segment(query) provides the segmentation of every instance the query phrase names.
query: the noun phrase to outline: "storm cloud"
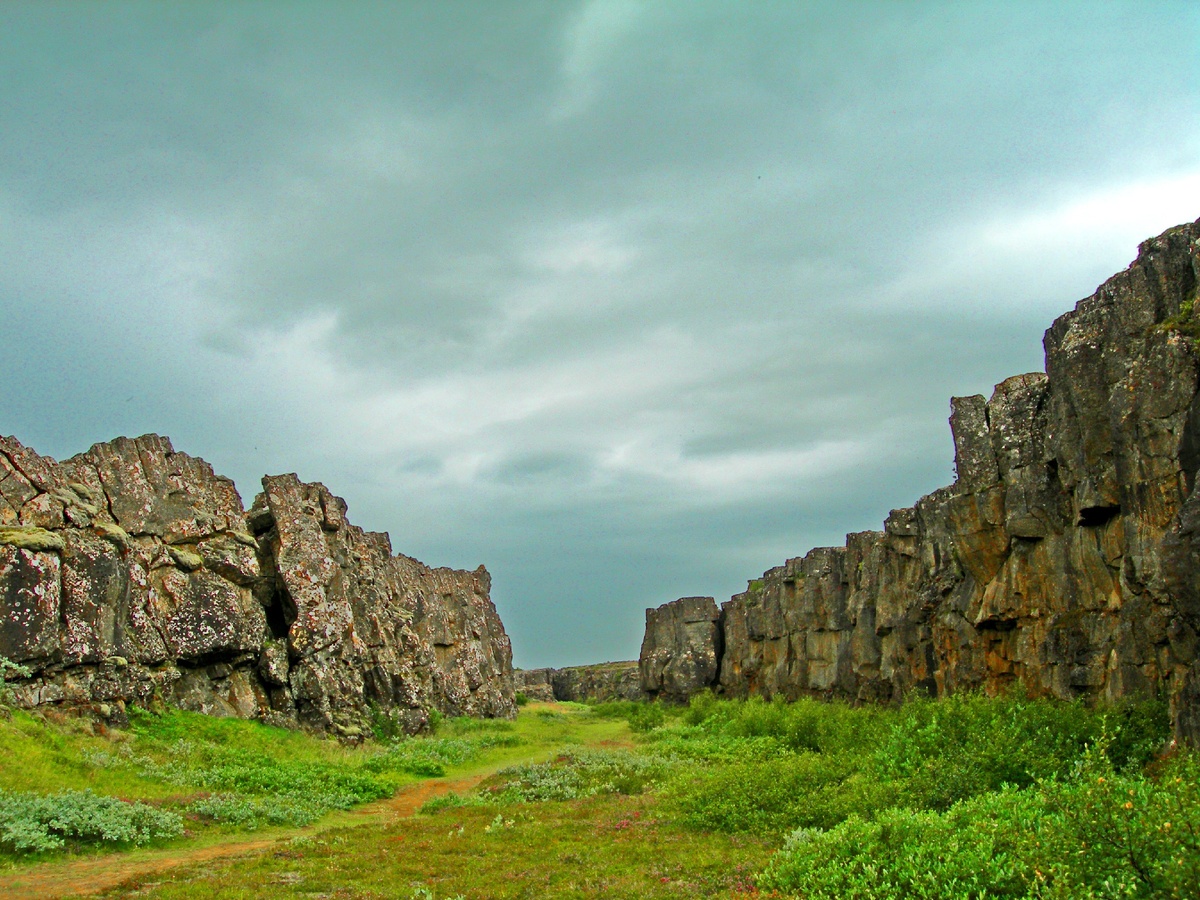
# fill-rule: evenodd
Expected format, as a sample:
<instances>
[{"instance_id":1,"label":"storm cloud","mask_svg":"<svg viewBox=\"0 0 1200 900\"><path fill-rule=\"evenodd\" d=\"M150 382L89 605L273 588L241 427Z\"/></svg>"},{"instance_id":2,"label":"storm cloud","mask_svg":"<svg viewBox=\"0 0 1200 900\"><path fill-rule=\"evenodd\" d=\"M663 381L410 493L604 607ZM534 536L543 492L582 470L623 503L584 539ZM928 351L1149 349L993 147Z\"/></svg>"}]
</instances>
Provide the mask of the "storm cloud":
<instances>
[{"instance_id":1,"label":"storm cloud","mask_svg":"<svg viewBox=\"0 0 1200 900\"><path fill-rule=\"evenodd\" d=\"M953 477L947 401L1041 366L1041 331L1135 255L1137 241L1200 214L1200 8L1193 3L720 3L600 1L583 3L234 4L4 3L0 17L0 299L6 328L0 430L59 458L120 434L160 433L234 478L248 503L263 473L294 471L347 497L353 522L390 533L395 547L432 565L486 566L520 666L557 665L636 657L644 609L690 593L726 598L767 567L865 528Z\"/></svg>"}]
</instances>

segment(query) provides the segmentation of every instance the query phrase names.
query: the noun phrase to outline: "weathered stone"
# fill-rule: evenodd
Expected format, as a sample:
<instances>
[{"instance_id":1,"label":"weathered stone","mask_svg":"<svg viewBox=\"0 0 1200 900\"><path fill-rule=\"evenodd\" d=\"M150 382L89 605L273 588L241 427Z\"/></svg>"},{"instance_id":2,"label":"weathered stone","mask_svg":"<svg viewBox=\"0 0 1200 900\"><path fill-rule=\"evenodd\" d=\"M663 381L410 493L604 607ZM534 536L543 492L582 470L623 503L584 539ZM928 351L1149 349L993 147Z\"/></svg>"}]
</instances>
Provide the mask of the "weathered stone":
<instances>
[{"instance_id":1,"label":"weathered stone","mask_svg":"<svg viewBox=\"0 0 1200 900\"><path fill-rule=\"evenodd\" d=\"M511 646L488 595L491 580L483 566L471 573L429 568L406 556L392 556L388 536L365 532L345 521L345 503L320 485L305 485L291 475L264 479L264 495L255 506L269 508L270 520L255 512L250 516L256 528L268 527L260 539L271 569L278 573L278 592L268 602L268 617L286 624L288 647L294 661L288 680L301 719L325 727L352 714L361 716L367 702L417 720L423 717L410 711L434 708L447 715L511 715L515 711L511 678Z\"/></svg>"},{"instance_id":2,"label":"weathered stone","mask_svg":"<svg viewBox=\"0 0 1200 900\"><path fill-rule=\"evenodd\" d=\"M647 700L649 695L641 688L638 661L629 661L550 669L554 700L581 702L587 701L600 702L620 700Z\"/></svg>"},{"instance_id":3,"label":"weathered stone","mask_svg":"<svg viewBox=\"0 0 1200 900\"><path fill-rule=\"evenodd\" d=\"M1200 309L1200 222L1181 226L1142 244L1136 261L1055 322L1045 335L1046 372L1017 376L998 384L990 400L977 396L951 400L957 482L889 515L884 532L848 535L846 550L820 550L771 570L721 607L720 689L729 695L826 695L875 700L901 697L915 688L937 694L966 689L1000 690L1019 681L1029 690L1061 697L1103 697L1112 701L1167 692L1179 736L1200 744L1200 501L1194 488L1200 460ZM642 678L648 688L659 689L662 659L685 649L688 637L677 635L673 646L656 621L647 629Z\"/></svg>"},{"instance_id":4,"label":"weathered stone","mask_svg":"<svg viewBox=\"0 0 1200 900\"><path fill-rule=\"evenodd\" d=\"M40 527L29 525L19 526L0 526L0 545L4 545L33 552L52 552L61 551L64 547L64 539L58 534Z\"/></svg>"},{"instance_id":5,"label":"weathered stone","mask_svg":"<svg viewBox=\"0 0 1200 900\"><path fill-rule=\"evenodd\" d=\"M0 655L10 660L36 669L59 658L62 652L60 559L57 553L36 551L0 544Z\"/></svg>"},{"instance_id":6,"label":"weathered stone","mask_svg":"<svg viewBox=\"0 0 1200 900\"><path fill-rule=\"evenodd\" d=\"M414 730L425 726L433 709L448 715L510 715L515 711L511 678L511 646L488 595L491 580L483 566L472 573L430 568L405 556L393 556L387 535L368 534L348 523L345 502L318 484L301 484L294 475L264 479L264 493L247 516L231 481L216 475L206 462L174 451L168 439L150 435L100 444L62 464L38 455L11 438L0 438L0 654L32 667L36 677L13 688L24 705L167 702L211 714L247 716L359 734L374 703Z\"/></svg>"},{"instance_id":7,"label":"weathered stone","mask_svg":"<svg viewBox=\"0 0 1200 900\"><path fill-rule=\"evenodd\" d=\"M646 611L646 630L639 661L641 684L650 695L673 701L681 701L703 689L717 684L719 662L722 650L719 623L720 614L713 597L686 597Z\"/></svg>"},{"instance_id":8,"label":"weathered stone","mask_svg":"<svg viewBox=\"0 0 1200 900\"><path fill-rule=\"evenodd\" d=\"M555 698L553 688L553 674L555 670L550 668L540 668L531 670L513 670L514 693L523 694L528 700L543 702L553 702Z\"/></svg>"},{"instance_id":9,"label":"weathered stone","mask_svg":"<svg viewBox=\"0 0 1200 900\"><path fill-rule=\"evenodd\" d=\"M952 398L950 424L955 446L956 487L965 492L971 492L989 487L999 480L996 455L991 440L987 415L987 404L981 395Z\"/></svg>"}]
</instances>

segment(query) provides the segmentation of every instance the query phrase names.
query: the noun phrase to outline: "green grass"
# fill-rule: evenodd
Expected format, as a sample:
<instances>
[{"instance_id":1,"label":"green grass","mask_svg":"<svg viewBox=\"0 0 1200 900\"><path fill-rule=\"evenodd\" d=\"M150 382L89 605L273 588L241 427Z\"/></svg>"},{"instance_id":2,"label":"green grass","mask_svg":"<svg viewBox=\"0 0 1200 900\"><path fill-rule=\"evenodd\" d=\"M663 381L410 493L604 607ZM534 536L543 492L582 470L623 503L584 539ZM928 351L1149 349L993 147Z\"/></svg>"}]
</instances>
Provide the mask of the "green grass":
<instances>
[{"instance_id":1,"label":"green grass","mask_svg":"<svg viewBox=\"0 0 1200 900\"><path fill-rule=\"evenodd\" d=\"M451 719L430 737L348 746L302 734L180 713L135 715L129 733L100 735L18 714L0 725L0 750L37 765L2 768L8 790L56 789L86 782L184 814L191 835L167 845L184 848L217 834L272 827L269 850L158 874L111 894L158 898L243 897L450 898L563 897L730 897L756 893L809 898L1029 898L1180 898L1200 896L1200 759L1192 752L1164 753L1168 736L1166 710L1158 702L1107 709L1012 696L1002 698L968 695L941 701L915 700L901 707L859 707L817 702L733 702L704 694L682 709L637 703L526 705L515 722ZM335 812L420 779L486 775L471 794L433 799L414 817L397 821ZM325 797L306 818L291 807ZM330 810L318 827L298 828ZM30 866L9 851L10 866Z\"/></svg>"},{"instance_id":2,"label":"green grass","mask_svg":"<svg viewBox=\"0 0 1200 900\"><path fill-rule=\"evenodd\" d=\"M658 818L652 797L607 795L509 808L498 814L494 806L448 809L381 828L338 829L314 839L298 838L251 858L152 878L161 883L141 896L174 900L208 900L212 897L253 900L269 897L405 898L431 896L439 900L460 896L474 898L683 898L729 896L751 891L753 873L765 864L773 847L760 839L681 830ZM130 884L108 896L126 896L139 885Z\"/></svg>"}]
</instances>

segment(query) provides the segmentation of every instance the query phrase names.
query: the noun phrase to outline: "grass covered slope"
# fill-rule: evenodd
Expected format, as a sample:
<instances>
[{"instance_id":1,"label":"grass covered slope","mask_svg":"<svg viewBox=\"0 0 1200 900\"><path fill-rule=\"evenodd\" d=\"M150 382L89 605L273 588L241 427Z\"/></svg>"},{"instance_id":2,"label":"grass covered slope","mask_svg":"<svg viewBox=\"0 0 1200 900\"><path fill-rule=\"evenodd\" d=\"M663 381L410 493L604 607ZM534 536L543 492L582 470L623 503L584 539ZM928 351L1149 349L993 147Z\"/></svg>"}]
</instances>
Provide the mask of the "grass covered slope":
<instances>
[{"instance_id":1,"label":"grass covered slope","mask_svg":"<svg viewBox=\"0 0 1200 900\"><path fill-rule=\"evenodd\" d=\"M678 710L643 704L529 704L514 723L455 719L431 737L376 741L354 748L236 720L216 720L179 713L135 715L129 732L97 736L17 714L0 725L0 752L32 763L22 776L5 764L0 786L9 792L88 788L179 817L187 836L149 836L170 851L260 827L271 840L246 855L137 877L107 895L195 900L219 897L457 898L582 897L734 897L752 894L808 898L1193 898L1200 895L1200 763L1194 754L1169 747L1167 715L1159 703L1105 710L1052 701L965 696L888 708L819 703L734 702L702 695ZM475 789L433 798L416 817L346 815L337 809L471 774ZM20 856L10 844L5 851L13 876L33 878L63 851ZM67 850L86 848L84 839L64 836ZM383 798L361 808L370 811L394 802Z\"/></svg>"}]
</instances>

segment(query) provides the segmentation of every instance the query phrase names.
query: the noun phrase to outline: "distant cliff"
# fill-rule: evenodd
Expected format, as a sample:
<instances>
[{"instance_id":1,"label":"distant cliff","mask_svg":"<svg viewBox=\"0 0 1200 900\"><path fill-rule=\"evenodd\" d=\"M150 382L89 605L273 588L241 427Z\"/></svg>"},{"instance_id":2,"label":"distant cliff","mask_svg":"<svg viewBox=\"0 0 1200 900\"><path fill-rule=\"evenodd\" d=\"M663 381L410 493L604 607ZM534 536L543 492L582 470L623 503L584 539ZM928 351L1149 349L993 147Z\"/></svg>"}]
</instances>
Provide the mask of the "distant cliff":
<instances>
[{"instance_id":1,"label":"distant cliff","mask_svg":"<svg viewBox=\"0 0 1200 900\"><path fill-rule=\"evenodd\" d=\"M1168 696L1178 735L1200 744L1200 499L1194 485L1200 458L1200 421L1197 287L1200 277L1200 222L1175 228L1142 244L1135 262L1054 323L1045 334L1046 372L1016 376L998 385L989 401L979 396L952 399L950 423L956 451L957 481L888 516L883 531L848 534L846 547L817 549L768 571L720 608L692 597L649 611L640 664L643 684L652 694L680 699L708 686L732 695L832 696L860 700L887 700L916 688L937 694L967 689L999 690L1019 680L1031 691L1066 698L1081 696L1115 699L1161 694Z\"/></svg>"},{"instance_id":2,"label":"distant cliff","mask_svg":"<svg viewBox=\"0 0 1200 900\"><path fill-rule=\"evenodd\" d=\"M483 566L473 572L433 569L405 556L393 556L387 534L366 533L346 520L346 504L321 485L301 483L294 474L263 478L263 492L246 512L231 480L216 475L205 461L175 451L167 438L152 435L104 443L61 463L0 436L0 655L33 670L33 677L12 684L19 705L88 707L119 719L126 703L157 703L356 735L365 729L373 707L400 720L408 730L420 730L433 710L449 715L508 716L514 713L510 643L489 596L490 578Z\"/></svg>"},{"instance_id":3,"label":"distant cliff","mask_svg":"<svg viewBox=\"0 0 1200 900\"><path fill-rule=\"evenodd\" d=\"M639 665L637 661L623 661L562 668L543 668L528 670L515 670L513 675L515 690L524 694L528 699L538 701L580 701L644 700L648 698L639 680Z\"/></svg>"}]
</instances>

